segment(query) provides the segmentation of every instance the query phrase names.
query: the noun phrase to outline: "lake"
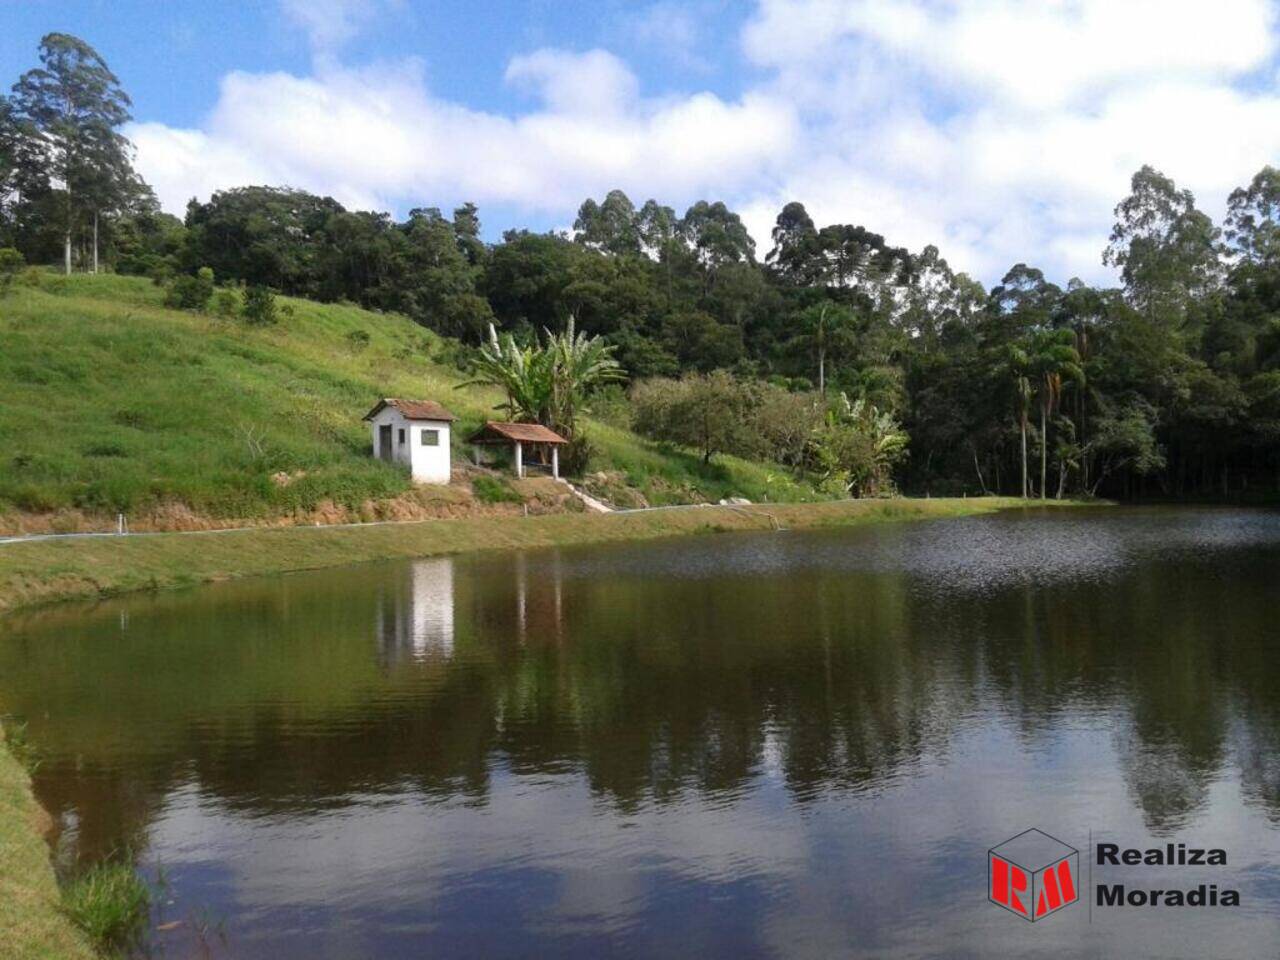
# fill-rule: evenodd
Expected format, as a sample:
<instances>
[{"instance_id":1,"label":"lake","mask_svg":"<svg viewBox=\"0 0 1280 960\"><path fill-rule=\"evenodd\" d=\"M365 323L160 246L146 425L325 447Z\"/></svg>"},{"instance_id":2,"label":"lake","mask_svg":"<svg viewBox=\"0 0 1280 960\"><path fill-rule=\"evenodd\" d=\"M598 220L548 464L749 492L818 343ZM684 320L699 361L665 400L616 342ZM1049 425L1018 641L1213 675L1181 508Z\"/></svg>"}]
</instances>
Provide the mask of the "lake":
<instances>
[{"instance_id":1,"label":"lake","mask_svg":"<svg viewBox=\"0 0 1280 960\"><path fill-rule=\"evenodd\" d=\"M1276 957L1280 928L1280 513L1220 509L1113 509L1037 512L825 531L720 534L657 542L377 564L51 609L0 622L0 704L29 723L28 736L45 757L34 778L38 797L58 821L54 859L64 867L128 848L163 891L150 943L166 957L307 958L392 957ZM988 849L1034 826L1079 851L1079 902L1032 924L989 901ZM1102 882L1134 888L1234 888L1239 907L1097 907L1093 892ZM1222 848L1225 866L1096 866L1091 842L1130 847Z\"/></svg>"}]
</instances>

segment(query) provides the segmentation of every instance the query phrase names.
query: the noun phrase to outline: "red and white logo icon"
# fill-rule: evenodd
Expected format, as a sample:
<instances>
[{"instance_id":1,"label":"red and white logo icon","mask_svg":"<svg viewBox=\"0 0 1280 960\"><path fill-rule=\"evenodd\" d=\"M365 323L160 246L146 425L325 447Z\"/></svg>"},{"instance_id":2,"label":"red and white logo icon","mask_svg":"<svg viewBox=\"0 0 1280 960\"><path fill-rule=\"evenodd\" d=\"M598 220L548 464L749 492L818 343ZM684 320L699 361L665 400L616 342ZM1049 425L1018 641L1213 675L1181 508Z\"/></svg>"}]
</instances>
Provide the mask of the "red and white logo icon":
<instances>
[{"instance_id":1,"label":"red and white logo icon","mask_svg":"<svg viewBox=\"0 0 1280 960\"><path fill-rule=\"evenodd\" d=\"M1078 901L1079 854L1076 849L1033 827L989 850L989 900L1033 922Z\"/></svg>"}]
</instances>

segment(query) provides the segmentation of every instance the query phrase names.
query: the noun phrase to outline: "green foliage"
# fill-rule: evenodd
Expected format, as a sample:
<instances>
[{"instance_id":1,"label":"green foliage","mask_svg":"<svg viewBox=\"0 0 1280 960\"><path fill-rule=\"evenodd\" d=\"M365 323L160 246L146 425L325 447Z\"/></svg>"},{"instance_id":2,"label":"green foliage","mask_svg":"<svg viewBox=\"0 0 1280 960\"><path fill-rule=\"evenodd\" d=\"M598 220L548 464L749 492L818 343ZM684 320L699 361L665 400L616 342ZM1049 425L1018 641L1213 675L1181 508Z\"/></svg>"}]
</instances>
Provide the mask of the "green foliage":
<instances>
[{"instance_id":1,"label":"green foliage","mask_svg":"<svg viewBox=\"0 0 1280 960\"><path fill-rule=\"evenodd\" d=\"M25 265L25 257L16 249L9 247L0 248L0 296L4 295L13 284Z\"/></svg>"},{"instance_id":2,"label":"green foliage","mask_svg":"<svg viewBox=\"0 0 1280 960\"><path fill-rule=\"evenodd\" d=\"M378 396L437 398L472 425L490 417L502 394L487 388L454 389L465 377L449 359L477 351L434 337L403 316L373 314L358 308L293 301L294 320L274 327L212 323L200 315L162 308L163 292L141 277L77 275L59 280L60 289L17 286L6 302L0 331L0 433L7 441L0 459L0 507L45 513L79 508L98 514L126 510L136 522L180 504L202 518L247 520L311 511L328 502L356 514L367 500L401 496L411 489L406 474L370 457L368 428L360 419ZM781 470L725 456L706 470L696 456L655 446L624 430L593 420L579 407L578 434L590 433L594 469L621 471L647 487L653 503L672 503L735 496L779 500L812 499L814 490ZM357 352L350 347L354 331L367 332L369 343ZM270 479L279 472L291 477L283 486Z\"/></svg>"},{"instance_id":3,"label":"green foliage","mask_svg":"<svg viewBox=\"0 0 1280 960\"><path fill-rule=\"evenodd\" d=\"M66 885L63 890L63 911L80 928L101 953L129 952L139 945L150 915L151 891L124 856L118 862L108 861L92 867Z\"/></svg>"},{"instance_id":4,"label":"green foliage","mask_svg":"<svg viewBox=\"0 0 1280 960\"><path fill-rule=\"evenodd\" d=\"M631 395L633 429L644 436L697 449L706 464L716 453L731 453L743 457L764 459L799 467L810 433L817 422L818 405L813 398L788 392L772 384L737 378L723 370L707 374L690 374L679 380L657 378L636 384Z\"/></svg>"},{"instance_id":5,"label":"green foliage","mask_svg":"<svg viewBox=\"0 0 1280 960\"><path fill-rule=\"evenodd\" d=\"M245 289L241 311L243 317L248 324L256 326L268 326L277 322L277 314L275 296L269 288L261 285L251 285Z\"/></svg>"},{"instance_id":6,"label":"green foliage","mask_svg":"<svg viewBox=\"0 0 1280 960\"><path fill-rule=\"evenodd\" d=\"M3 735L0 739L0 749L7 749L29 775L33 776L39 767L41 760L39 752L28 736L27 724L17 722L10 718L4 718Z\"/></svg>"},{"instance_id":7,"label":"green foliage","mask_svg":"<svg viewBox=\"0 0 1280 960\"><path fill-rule=\"evenodd\" d=\"M501 390L510 416L545 423L573 438L588 394L623 373L633 380L728 372L737 379L863 399L901 423L918 455L896 464L894 483L910 492L1049 492L1049 463L1058 465L1058 490L1116 492L1149 475L1167 495L1237 494L1280 486L1280 419L1269 377L1280 366L1280 173L1268 166L1231 194L1221 230L1171 178L1147 165L1134 172L1103 258L1121 274L1118 289L1054 283L1029 261L1015 264L991 291L951 267L934 245L911 253L862 224L816 222L800 202L787 203L778 214L762 264L741 217L721 201L695 200L682 215L653 197L640 204L619 189L581 204L572 235L510 230L494 245L482 241L477 207L413 209L403 221L294 189L256 185L224 190L188 206L184 221L163 212L129 164L130 146L119 132L129 117L129 98L98 52L77 37L50 33L39 44L40 65L17 78L13 98L0 98L0 241L32 263L97 259L121 273L152 277L173 307L207 310L213 285L195 269L207 265L225 285L248 285L241 305L231 290L217 292L212 310L225 317L239 309L250 326L292 319L288 302L273 310L271 293L400 314L453 340L433 345L434 358ZM749 431L656 427L653 434L695 444L710 467L708 447L768 456L796 470L806 457L779 415ZM1142 474L1155 458L1108 456L1093 435L1093 411L1134 409L1143 404L1166 464ZM338 347L367 364L376 388L421 350L401 342L388 353L352 330ZM78 479L85 503L115 502L122 480ZM20 374L48 384L76 378L57 361L28 363ZM75 296L79 288L45 272L21 274L57 296ZM27 501L46 499L38 483L0 478ZM718 484L703 472L680 480L684 493ZM704 403L736 408L730 392L705 389ZM0 287L13 288L12 272L0 269Z\"/></svg>"},{"instance_id":8,"label":"green foliage","mask_svg":"<svg viewBox=\"0 0 1280 960\"><path fill-rule=\"evenodd\" d=\"M472 479L472 488L476 499L483 503L493 504L500 503L518 503L523 502L523 498L504 479L481 474Z\"/></svg>"},{"instance_id":9,"label":"green foliage","mask_svg":"<svg viewBox=\"0 0 1280 960\"><path fill-rule=\"evenodd\" d=\"M240 312L240 299L235 290L224 288L216 291L213 298L212 311L215 315L224 318L232 318Z\"/></svg>"},{"instance_id":10,"label":"green foliage","mask_svg":"<svg viewBox=\"0 0 1280 960\"><path fill-rule=\"evenodd\" d=\"M483 385L497 387L506 394L506 402L501 407L514 420L541 423L572 440L576 432L579 408L587 392L597 386L620 380L624 377L621 367L611 356L613 349L598 338L576 331L574 318L570 317L563 334L544 330L544 343L521 347L510 334L500 338L492 324L489 329L489 340L481 349L474 363L474 379L463 385Z\"/></svg>"},{"instance_id":11,"label":"green foliage","mask_svg":"<svg viewBox=\"0 0 1280 960\"><path fill-rule=\"evenodd\" d=\"M824 486L856 497L877 496L892 492L892 471L895 465L906 457L909 438L894 418L862 398L851 401L842 393L829 406L823 422L812 434L810 450L813 468L821 477Z\"/></svg>"},{"instance_id":12,"label":"green foliage","mask_svg":"<svg viewBox=\"0 0 1280 960\"><path fill-rule=\"evenodd\" d=\"M214 290L214 273L209 267L202 267L193 275L184 274L173 279L169 286L164 299L165 305L173 308L203 311L207 306Z\"/></svg>"}]
</instances>

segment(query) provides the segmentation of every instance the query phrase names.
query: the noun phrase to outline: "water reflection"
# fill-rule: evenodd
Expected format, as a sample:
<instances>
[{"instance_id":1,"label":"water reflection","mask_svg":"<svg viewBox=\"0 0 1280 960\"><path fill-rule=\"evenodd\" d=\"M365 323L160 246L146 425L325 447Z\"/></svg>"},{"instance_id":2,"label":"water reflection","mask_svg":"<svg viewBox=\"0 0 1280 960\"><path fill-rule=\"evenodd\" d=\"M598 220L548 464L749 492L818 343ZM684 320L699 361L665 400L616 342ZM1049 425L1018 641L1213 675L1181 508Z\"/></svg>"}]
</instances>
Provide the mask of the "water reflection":
<instances>
[{"instance_id":1,"label":"water reflection","mask_svg":"<svg viewBox=\"0 0 1280 960\"><path fill-rule=\"evenodd\" d=\"M379 591L376 635L378 651L384 665L390 666L408 659L422 661L432 657L447 659L452 655L454 647L454 604L453 558L444 558L413 561L404 565L400 573L387 576L385 589Z\"/></svg>"},{"instance_id":2,"label":"water reflection","mask_svg":"<svg viewBox=\"0 0 1280 960\"><path fill-rule=\"evenodd\" d=\"M666 543L378 565L65 609L9 622L0 651L0 698L46 753L36 790L62 825L62 856L95 855L129 841L170 872L178 902L208 904L227 919L240 956L312 957L320 944L353 955L485 953L803 955L897 950L925 955L979 955L1007 929L971 910L964 891L987 846L1024 822L1053 823L1081 844L1092 826L1166 838L1209 834L1257 865L1253 902L1280 906L1266 863L1280 862L1280 661L1274 656L1275 576L1280 567L1280 522L1263 513L1119 511L1092 518L1012 517L855 531L726 536ZM1231 939L1249 956L1258 930L1201 916L1202 934L1171 926L1163 955ZM1085 934L1067 917L1024 948L1056 956ZM1094 954L1140 943L1092 927Z\"/></svg>"}]
</instances>

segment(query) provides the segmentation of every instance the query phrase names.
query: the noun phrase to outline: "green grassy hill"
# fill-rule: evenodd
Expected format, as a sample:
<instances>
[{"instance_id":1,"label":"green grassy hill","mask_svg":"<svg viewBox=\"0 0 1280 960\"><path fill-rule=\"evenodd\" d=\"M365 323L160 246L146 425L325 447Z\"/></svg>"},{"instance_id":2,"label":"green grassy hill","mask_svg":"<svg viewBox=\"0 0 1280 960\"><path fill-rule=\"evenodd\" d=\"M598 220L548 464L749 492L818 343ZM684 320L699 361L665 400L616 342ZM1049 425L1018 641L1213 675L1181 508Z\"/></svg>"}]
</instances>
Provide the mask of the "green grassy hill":
<instances>
[{"instance_id":1,"label":"green grassy hill","mask_svg":"<svg viewBox=\"0 0 1280 960\"><path fill-rule=\"evenodd\" d=\"M383 395L438 399L462 418L454 438L463 438L494 410L498 395L478 388L455 389L465 376L447 361L455 345L400 316L283 298L280 323L261 329L239 321L163 308L161 290L142 278L40 275L39 286L19 284L0 303L0 527L14 529L19 517L62 516L65 526L122 512L138 518L166 511L217 524L303 515L332 503L371 519L368 504L412 495L407 473L372 459L363 414ZM689 453L652 444L614 425L588 420L587 431L596 451L589 470L617 473L613 482L638 490L652 504L712 500L737 494L758 502L815 499L814 491L779 467L720 457L708 467ZM455 463L468 452L456 446Z\"/></svg>"}]
</instances>

